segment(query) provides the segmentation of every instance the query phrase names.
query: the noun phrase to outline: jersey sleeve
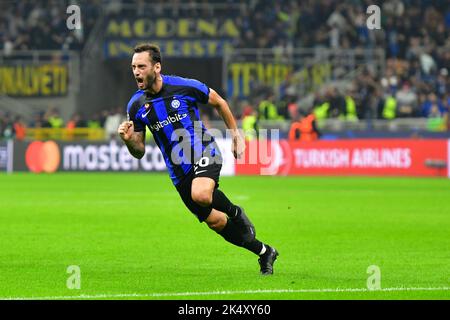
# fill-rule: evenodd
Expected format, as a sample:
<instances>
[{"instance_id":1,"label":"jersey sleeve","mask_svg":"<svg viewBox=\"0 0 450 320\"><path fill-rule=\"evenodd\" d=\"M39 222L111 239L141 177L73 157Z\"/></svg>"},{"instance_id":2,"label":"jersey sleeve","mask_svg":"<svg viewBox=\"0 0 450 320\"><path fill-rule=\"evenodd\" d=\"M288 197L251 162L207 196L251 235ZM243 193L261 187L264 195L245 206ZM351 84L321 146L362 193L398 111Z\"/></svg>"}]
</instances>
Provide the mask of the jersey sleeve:
<instances>
[{"instance_id":1,"label":"jersey sleeve","mask_svg":"<svg viewBox=\"0 0 450 320\"><path fill-rule=\"evenodd\" d=\"M191 90L190 90L193 97L199 102L205 104L207 104L209 99L209 94L210 90L208 86L201 82L197 80L191 80L191 85L193 86L190 86Z\"/></svg>"},{"instance_id":2,"label":"jersey sleeve","mask_svg":"<svg viewBox=\"0 0 450 320\"><path fill-rule=\"evenodd\" d=\"M134 100L135 101L131 100L130 101L127 107L127 117L129 121L133 121L134 127L134 131L136 132L140 132L145 131L145 123L141 120L136 117L136 115L138 111L140 106L139 107L138 101Z\"/></svg>"}]
</instances>

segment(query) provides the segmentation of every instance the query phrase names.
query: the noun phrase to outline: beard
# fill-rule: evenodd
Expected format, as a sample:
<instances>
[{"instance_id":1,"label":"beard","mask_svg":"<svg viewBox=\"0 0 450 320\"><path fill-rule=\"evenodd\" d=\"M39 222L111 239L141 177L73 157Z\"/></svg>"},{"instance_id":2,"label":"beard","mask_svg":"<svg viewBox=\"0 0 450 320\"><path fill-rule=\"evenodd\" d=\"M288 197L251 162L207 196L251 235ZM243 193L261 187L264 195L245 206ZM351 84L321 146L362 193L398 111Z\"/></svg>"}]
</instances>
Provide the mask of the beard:
<instances>
[{"instance_id":1,"label":"beard","mask_svg":"<svg viewBox=\"0 0 450 320\"><path fill-rule=\"evenodd\" d=\"M150 73L145 79L146 84L145 90L147 90L151 89L156 80L156 72L153 71L153 73Z\"/></svg>"}]
</instances>

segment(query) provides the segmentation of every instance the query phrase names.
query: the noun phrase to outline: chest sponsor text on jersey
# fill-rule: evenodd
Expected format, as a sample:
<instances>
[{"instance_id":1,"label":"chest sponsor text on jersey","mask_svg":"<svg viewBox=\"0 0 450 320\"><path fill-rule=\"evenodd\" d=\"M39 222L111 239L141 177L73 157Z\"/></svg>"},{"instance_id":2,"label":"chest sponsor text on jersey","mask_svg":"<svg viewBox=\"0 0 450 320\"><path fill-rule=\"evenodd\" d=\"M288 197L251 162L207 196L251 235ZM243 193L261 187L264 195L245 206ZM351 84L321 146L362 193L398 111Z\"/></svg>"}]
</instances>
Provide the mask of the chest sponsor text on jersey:
<instances>
[{"instance_id":1,"label":"chest sponsor text on jersey","mask_svg":"<svg viewBox=\"0 0 450 320\"><path fill-rule=\"evenodd\" d=\"M179 114L169 115L165 120L156 122L155 124L151 124L150 127L152 130L157 131L170 124L180 121L186 117L187 117L187 113L183 113L185 114Z\"/></svg>"}]
</instances>

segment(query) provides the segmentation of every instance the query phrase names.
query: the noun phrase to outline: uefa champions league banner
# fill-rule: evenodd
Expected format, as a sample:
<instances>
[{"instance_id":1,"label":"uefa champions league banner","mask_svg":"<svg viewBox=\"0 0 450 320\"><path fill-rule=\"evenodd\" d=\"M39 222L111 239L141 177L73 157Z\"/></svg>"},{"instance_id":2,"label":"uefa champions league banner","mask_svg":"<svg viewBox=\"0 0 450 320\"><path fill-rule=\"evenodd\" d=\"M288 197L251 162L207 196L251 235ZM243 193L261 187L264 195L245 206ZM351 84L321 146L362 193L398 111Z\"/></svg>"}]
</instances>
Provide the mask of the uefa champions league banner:
<instances>
[{"instance_id":1,"label":"uefa champions league banner","mask_svg":"<svg viewBox=\"0 0 450 320\"><path fill-rule=\"evenodd\" d=\"M69 142L49 141L15 142L14 149L14 162L13 167L14 171L30 171L36 173L51 173L59 171L79 171L88 172L93 171L97 172L101 171L112 172L130 172L134 171L149 172L163 172L167 171L163 156L155 143L149 141L146 145L146 152L143 158L139 160L131 156L127 148L123 142L112 140L107 142ZM231 148L231 141L217 139L217 141L222 154L229 153L231 155L225 155L222 170L222 175L230 175L234 174L234 166L233 157L230 152Z\"/></svg>"},{"instance_id":2,"label":"uefa champions league banner","mask_svg":"<svg viewBox=\"0 0 450 320\"><path fill-rule=\"evenodd\" d=\"M421 140L409 139L357 139L353 140L345 140L306 142L295 142L284 140L274 140L264 143L253 141L247 144L245 158L237 161L235 169L236 175L357 175L380 176L419 176L450 177L450 170L448 166L450 159L450 140L436 139Z\"/></svg>"}]
</instances>

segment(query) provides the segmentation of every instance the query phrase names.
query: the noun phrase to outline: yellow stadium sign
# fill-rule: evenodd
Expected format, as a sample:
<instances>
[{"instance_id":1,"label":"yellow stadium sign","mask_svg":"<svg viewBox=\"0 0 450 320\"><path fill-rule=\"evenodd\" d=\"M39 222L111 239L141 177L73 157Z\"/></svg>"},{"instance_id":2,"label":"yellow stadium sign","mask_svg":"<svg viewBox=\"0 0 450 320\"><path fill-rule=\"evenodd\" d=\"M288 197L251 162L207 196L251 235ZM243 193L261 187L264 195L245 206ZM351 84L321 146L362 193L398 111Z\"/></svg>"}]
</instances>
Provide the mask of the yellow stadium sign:
<instances>
[{"instance_id":1,"label":"yellow stadium sign","mask_svg":"<svg viewBox=\"0 0 450 320\"><path fill-rule=\"evenodd\" d=\"M40 96L44 97L61 96L67 95L68 91L68 66L64 64L48 64L34 65L30 64L28 65L4 65L0 66L0 94L21 97L31 97Z\"/></svg>"},{"instance_id":2,"label":"yellow stadium sign","mask_svg":"<svg viewBox=\"0 0 450 320\"><path fill-rule=\"evenodd\" d=\"M311 65L311 67L298 70L294 70L294 65L285 63L273 62L233 62L228 65L228 85L227 92L228 96L237 97L246 97L250 96L252 88L263 85L274 89L277 93L281 84L286 80L288 75L291 75L291 84L298 85L302 85L308 92L324 84L330 78L332 70L331 64L328 63Z\"/></svg>"},{"instance_id":3,"label":"yellow stadium sign","mask_svg":"<svg viewBox=\"0 0 450 320\"><path fill-rule=\"evenodd\" d=\"M106 38L129 38L157 38L161 39L174 38L184 39L191 38L203 39L208 38L234 38L239 37L239 30L234 21L230 18L224 20L214 19L201 19L183 18L179 19L161 18L152 19L144 18L139 19L110 19L107 24L106 33Z\"/></svg>"},{"instance_id":4,"label":"yellow stadium sign","mask_svg":"<svg viewBox=\"0 0 450 320\"><path fill-rule=\"evenodd\" d=\"M228 88L228 94L232 93L232 96L250 96L252 84L258 83L262 85L266 85L272 87L277 87L285 80L287 75L291 72L292 66L287 64L277 63L249 62L244 62L240 63L231 63L228 68L229 84L232 86Z\"/></svg>"}]
</instances>

